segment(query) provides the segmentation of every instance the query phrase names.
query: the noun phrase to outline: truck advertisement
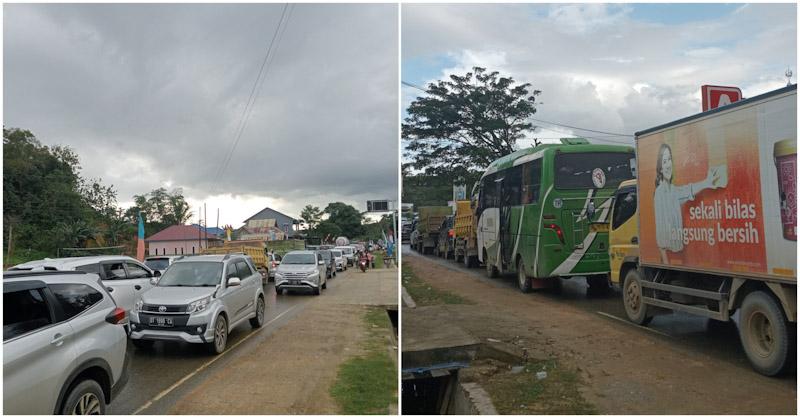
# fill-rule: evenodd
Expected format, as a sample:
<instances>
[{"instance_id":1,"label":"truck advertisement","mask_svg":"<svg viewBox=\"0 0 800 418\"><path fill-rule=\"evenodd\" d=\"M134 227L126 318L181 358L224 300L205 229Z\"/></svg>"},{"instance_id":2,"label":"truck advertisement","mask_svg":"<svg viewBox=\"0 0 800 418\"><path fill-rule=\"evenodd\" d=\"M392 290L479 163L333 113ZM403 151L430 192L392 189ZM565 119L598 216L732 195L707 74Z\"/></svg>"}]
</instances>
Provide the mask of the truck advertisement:
<instances>
[{"instance_id":1,"label":"truck advertisement","mask_svg":"<svg viewBox=\"0 0 800 418\"><path fill-rule=\"evenodd\" d=\"M648 131L637 137L637 155L639 171L640 251L641 263L645 265L773 278L796 281L797 225L796 88L783 93L717 110L707 117L696 118L686 123L677 122L664 128Z\"/></svg>"}]
</instances>

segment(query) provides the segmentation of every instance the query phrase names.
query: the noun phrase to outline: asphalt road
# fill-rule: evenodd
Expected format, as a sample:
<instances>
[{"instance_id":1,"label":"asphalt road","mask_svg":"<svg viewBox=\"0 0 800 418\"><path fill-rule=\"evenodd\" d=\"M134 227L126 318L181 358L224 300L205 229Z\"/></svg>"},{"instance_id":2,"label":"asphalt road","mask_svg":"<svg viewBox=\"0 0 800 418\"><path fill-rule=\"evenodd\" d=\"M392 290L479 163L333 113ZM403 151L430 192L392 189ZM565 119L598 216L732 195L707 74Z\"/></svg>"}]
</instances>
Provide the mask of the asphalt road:
<instances>
[{"instance_id":1,"label":"asphalt road","mask_svg":"<svg viewBox=\"0 0 800 418\"><path fill-rule=\"evenodd\" d=\"M627 321L620 291L617 287L605 295L596 295L588 293L585 279L576 277L562 280L562 289L558 292L551 290L535 291L535 297L542 297L570 304L595 315L606 317L611 321L618 321L639 329L643 332L657 333L665 340L688 350L699 352L749 369L749 363L741 346L737 329L738 313L735 314L732 322L723 322L684 313L675 313L656 316L647 327L640 327ZM466 269L461 263L432 256L423 256L441 266L466 273L476 280L513 291L518 292L516 280L516 275L504 275L497 279L488 279L483 268ZM796 373L779 378L794 386L796 380ZM407 253L413 251L407 244L402 250Z\"/></svg>"},{"instance_id":2,"label":"asphalt road","mask_svg":"<svg viewBox=\"0 0 800 418\"><path fill-rule=\"evenodd\" d=\"M238 326L229 333L228 347L225 352L218 356L209 355L201 345L175 342L157 342L152 349L137 349L129 342L127 351L131 354L130 375L128 383L107 409L108 414L122 415L139 414L163 414L184 393L237 357L245 355L279 328L304 309L304 305L315 297L325 297L326 293L338 286L337 279L345 279L350 275L356 274L356 270L351 268L346 272L339 272L336 278L328 281L328 290L324 290L321 296L301 293L293 293L286 295L276 295L272 281L265 286L266 304L265 325L254 331L247 322Z\"/></svg>"}]
</instances>

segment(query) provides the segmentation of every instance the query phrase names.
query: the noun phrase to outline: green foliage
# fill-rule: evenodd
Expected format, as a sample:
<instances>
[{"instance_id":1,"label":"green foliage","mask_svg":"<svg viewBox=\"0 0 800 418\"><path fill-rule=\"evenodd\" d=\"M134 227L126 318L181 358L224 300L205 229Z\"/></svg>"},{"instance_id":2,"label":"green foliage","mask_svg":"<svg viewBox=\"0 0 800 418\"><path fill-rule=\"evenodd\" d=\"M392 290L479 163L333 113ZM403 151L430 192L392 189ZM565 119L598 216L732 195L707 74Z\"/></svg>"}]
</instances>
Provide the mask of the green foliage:
<instances>
[{"instance_id":1,"label":"green foliage","mask_svg":"<svg viewBox=\"0 0 800 418\"><path fill-rule=\"evenodd\" d=\"M319 207L314 206L310 205L306 205L302 210L300 216L306 224L309 230L313 230L315 226L319 223L322 215L322 212Z\"/></svg>"},{"instance_id":2,"label":"green foliage","mask_svg":"<svg viewBox=\"0 0 800 418\"><path fill-rule=\"evenodd\" d=\"M313 232L313 236L323 239L333 240L338 237L343 235L343 231L341 227L329 220L324 220L319 223Z\"/></svg>"},{"instance_id":3,"label":"green foliage","mask_svg":"<svg viewBox=\"0 0 800 418\"><path fill-rule=\"evenodd\" d=\"M30 131L13 128L3 128L3 175L4 231L13 230L12 247L22 250L28 249L53 255L57 254L57 248L74 245L85 245L89 239L93 239L106 219L113 215L113 208L116 202L116 193L112 186L106 187L96 181L85 181L78 174L80 168L78 156L68 147L42 145ZM6 235L3 240L6 247L10 238ZM67 236L67 231L75 232L76 235Z\"/></svg>"},{"instance_id":4,"label":"green foliage","mask_svg":"<svg viewBox=\"0 0 800 418\"><path fill-rule=\"evenodd\" d=\"M535 102L540 90L530 91L530 83L516 84L512 78L500 76L498 72L487 72L485 68L475 67L463 76L451 75L449 80L440 80L427 86L427 97L418 97L408 108L408 115L402 126L402 136L407 144L405 157L413 161L404 165L404 170L417 170L431 175L446 174L465 177L476 171L483 171L493 160L516 151L517 141L536 128L527 119L536 112Z\"/></svg>"},{"instance_id":5,"label":"green foliage","mask_svg":"<svg viewBox=\"0 0 800 418\"><path fill-rule=\"evenodd\" d=\"M186 223L190 219L192 215L189 204L186 202L181 188L177 188L169 192L162 187L142 195L134 195L134 206L130 207L125 213L125 218L134 225L138 224L137 214L140 212L145 223L145 235L149 236L172 225L181 225Z\"/></svg>"},{"instance_id":6,"label":"green foliage","mask_svg":"<svg viewBox=\"0 0 800 418\"><path fill-rule=\"evenodd\" d=\"M340 234L350 238L362 235L363 231L362 225L363 217L361 213L354 207L341 202L333 202L328 204L324 211L328 216L326 221L334 224L340 228ZM325 236L321 234L319 236Z\"/></svg>"}]
</instances>

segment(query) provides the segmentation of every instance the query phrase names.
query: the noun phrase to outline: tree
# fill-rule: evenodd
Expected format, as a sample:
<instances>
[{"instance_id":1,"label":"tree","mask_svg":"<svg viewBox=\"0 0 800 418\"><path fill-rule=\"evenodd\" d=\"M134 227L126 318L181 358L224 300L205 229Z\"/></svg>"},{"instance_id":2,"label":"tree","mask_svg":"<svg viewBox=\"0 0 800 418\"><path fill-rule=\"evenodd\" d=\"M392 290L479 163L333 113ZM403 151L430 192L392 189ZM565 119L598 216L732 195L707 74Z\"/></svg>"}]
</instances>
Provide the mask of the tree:
<instances>
[{"instance_id":1,"label":"tree","mask_svg":"<svg viewBox=\"0 0 800 418\"><path fill-rule=\"evenodd\" d=\"M325 241L326 238L333 239L339 236L346 235L343 231L341 227L334 223L329 220L325 220L320 222L314 230L314 236L318 237Z\"/></svg>"},{"instance_id":2,"label":"tree","mask_svg":"<svg viewBox=\"0 0 800 418\"><path fill-rule=\"evenodd\" d=\"M328 216L327 221L331 222L340 228L342 234L350 238L362 235L362 225L363 217L361 213L356 209L354 207L341 202L334 202L328 204L324 211Z\"/></svg>"},{"instance_id":3,"label":"tree","mask_svg":"<svg viewBox=\"0 0 800 418\"><path fill-rule=\"evenodd\" d=\"M314 229L315 225L319 223L321 218L322 213L319 207L314 206L310 205L306 205L302 210L300 216L303 220L308 226L309 231Z\"/></svg>"},{"instance_id":4,"label":"tree","mask_svg":"<svg viewBox=\"0 0 800 418\"><path fill-rule=\"evenodd\" d=\"M449 80L440 80L427 86L427 97L418 97L408 108L408 115L402 126L402 138L407 141L406 157L414 161L403 168L419 170L432 175L445 173L458 177L473 176L475 171L483 171L493 160L516 151L517 141L536 128L528 120L536 111L535 103L539 90L532 90L530 83L516 84L512 78L500 76L498 72L487 72L485 68L475 67L463 76L451 75Z\"/></svg>"},{"instance_id":5,"label":"tree","mask_svg":"<svg viewBox=\"0 0 800 418\"><path fill-rule=\"evenodd\" d=\"M191 217L190 207L183 196L183 192L181 188L177 188L169 193L164 187L155 189L148 193L141 195L133 195L134 205L127 210L124 217L134 224L138 222L137 214L141 212L146 225L153 224L159 230L171 225L181 225L186 223Z\"/></svg>"}]
</instances>

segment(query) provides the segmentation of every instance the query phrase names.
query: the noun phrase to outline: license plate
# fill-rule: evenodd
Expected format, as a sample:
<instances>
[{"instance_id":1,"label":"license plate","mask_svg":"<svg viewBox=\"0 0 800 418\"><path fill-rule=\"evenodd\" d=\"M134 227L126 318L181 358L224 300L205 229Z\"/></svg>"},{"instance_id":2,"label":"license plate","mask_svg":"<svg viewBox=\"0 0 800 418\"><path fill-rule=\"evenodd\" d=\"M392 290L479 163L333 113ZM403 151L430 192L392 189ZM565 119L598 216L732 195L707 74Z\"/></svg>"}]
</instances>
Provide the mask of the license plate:
<instances>
[{"instance_id":1,"label":"license plate","mask_svg":"<svg viewBox=\"0 0 800 418\"><path fill-rule=\"evenodd\" d=\"M604 223L600 224L590 224L590 232L608 232L609 228L607 223Z\"/></svg>"},{"instance_id":2,"label":"license plate","mask_svg":"<svg viewBox=\"0 0 800 418\"><path fill-rule=\"evenodd\" d=\"M173 321L173 319L168 317L151 317L150 320L149 324L152 326L165 327L170 327L174 326Z\"/></svg>"},{"instance_id":3,"label":"license plate","mask_svg":"<svg viewBox=\"0 0 800 418\"><path fill-rule=\"evenodd\" d=\"M295 285L297 285L301 283L300 280L290 280L290 284Z\"/></svg>"}]
</instances>

